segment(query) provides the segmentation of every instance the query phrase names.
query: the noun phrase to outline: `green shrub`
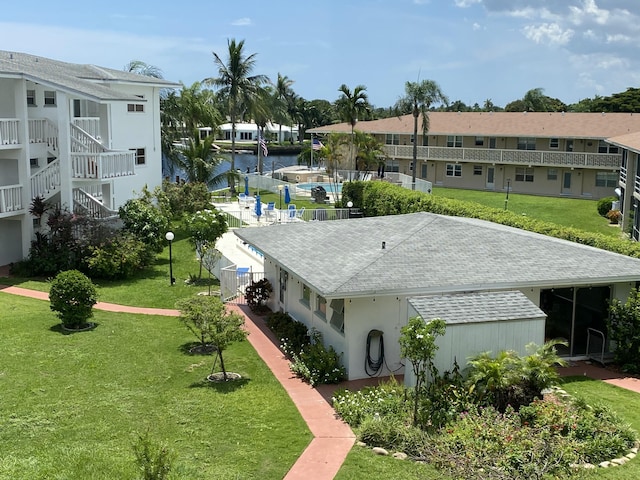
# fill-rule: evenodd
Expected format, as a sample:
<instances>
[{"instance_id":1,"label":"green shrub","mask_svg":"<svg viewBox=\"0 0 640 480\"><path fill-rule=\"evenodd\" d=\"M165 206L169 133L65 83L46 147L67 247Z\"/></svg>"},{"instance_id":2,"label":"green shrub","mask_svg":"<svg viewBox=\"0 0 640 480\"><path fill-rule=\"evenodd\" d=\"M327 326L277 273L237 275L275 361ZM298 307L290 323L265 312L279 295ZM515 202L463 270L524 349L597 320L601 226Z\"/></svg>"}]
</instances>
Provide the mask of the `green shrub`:
<instances>
[{"instance_id":1,"label":"green shrub","mask_svg":"<svg viewBox=\"0 0 640 480\"><path fill-rule=\"evenodd\" d=\"M375 416L366 418L357 430L358 439L373 447L380 447L390 450L403 452L410 456L417 457L423 457L426 444L428 444L428 437L426 433L399 418L394 416Z\"/></svg>"},{"instance_id":2,"label":"green shrub","mask_svg":"<svg viewBox=\"0 0 640 480\"><path fill-rule=\"evenodd\" d=\"M636 373L640 371L640 290L636 289L632 289L624 303L617 299L613 299L610 303L609 308L609 314L606 319L610 339L616 342L616 347L614 351L614 358L617 364L621 365L627 372Z\"/></svg>"},{"instance_id":3,"label":"green shrub","mask_svg":"<svg viewBox=\"0 0 640 480\"><path fill-rule=\"evenodd\" d=\"M406 401L403 387L393 377L375 387L366 387L358 391L351 391L344 389L337 391L332 398L332 405L340 417L352 427L358 427L366 418L394 416L402 418L407 418L410 412L410 406Z\"/></svg>"},{"instance_id":4,"label":"green shrub","mask_svg":"<svg viewBox=\"0 0 640 480\"><path fill-rule=\"evenodd\" d=\"M163 182L161 190L154 192L160 205L164 215L169 218L180 219L185 215L194 213L201 210L211 208L211 194L206 184L201 182L188 182L172 183L165 180Z\"/></svg>"},{"instance_id":5,"label":"green shrub","mask_svg":"<svg viewBox=\"0 0 640 480\"><path fill-rule=\"evenodd\" d=\"M346 375L346 370L342 365L339 356L332 346L326 348L323 343L322 334L316 330L311 331L311 342L303 346L300 351L291 349L288 344L283 343L282 348L291 359L290 369L297 375L302 378L311 385L338 383L344 379Z\"/></svg>"},{"instance_id":6,"label":"green shrub","mask_svg":"<svg viewBox=\"0 0 640 480\"><path fill-rule=\"evenodd\" d=\"M59 273L52 281L49 295L51 311L56 312L63 325L68 328L81 328L87 325L87 320L93 316L92 308L97 301L97 293L94 285L89 278L82 273L76 270L70 270Z\"/></svg>"},{"instance_id":7,"label":"green shrub","mask_svg":"<svg viewBox=\"0 0 640 480\"><path fill-rule=\"evenodd\" d=\"M268 327L275 335L281 344L287 344L287 350L291 350L295 352L300 352L305 344L306 346L310 341L307 327L302 323L293 319L288 313L282 312L273 312L268 317L266 323Z\"/></svg>"},{"instance_id":8,"label":"green shrub","mask_svg":"<svg viewBox=\"0 0 640 480\"><path fill-rule=\"evenodd\" d=\"M148 199L129 199L119 210L119 214L124 226L124 230L131 233L138 239L147 245L156 253L161 253L166 243L165 236L169 226L168 220Z\"/></svg>"},{"instance_id":9,"label":"green shrub","mask_svg":"<svg viewBox=\"0 0 640 480\"><path fill-rule=\"evenodd\" d=\"M140 473L141 480L164 480L168 478L173 465L175 457L165 444L158 444L150 439L148 432L144 434L138 434L136 441L133 445L133 450L136 464Z\"/></svg>"},{"instance_id":10,"label":"green shrub","mask_svg":"<svg viewBox=\"0 0 640 480\"><path fill-rule=\"evenodd\" d=\"M605 217L612 208L612 203L618 199L614 195L609 197L605 197L598 200L597 205L597 211L600 216Z\"/></svg>"},{"instance_id":11,"label":"green shrub","mask_svg":"<svg viewBox=\"0 0 640 480\"><path fill-rule=\"evenodd\" d=\"M154 256L154 252L143 243L129 234L124 234L98 246L93 246L88 248L88 255L85 260L87 273L93 278L116 279L123 279L131 277L134 273L147 266L153 261Z\"/></svg>"},{"instance_id":12,"label":"green shrub","mask_svg":"<svg viewBox=\"0 0 640 480\"><path fill-rule=\"evenodd\" d=\"M273 288L271 284L267 278L263 278L257 282L253 282L245 288L245 298L248 305L253 312L262 313L269 310L267 303L271 295Z\"/></svg>"}]
</instances>

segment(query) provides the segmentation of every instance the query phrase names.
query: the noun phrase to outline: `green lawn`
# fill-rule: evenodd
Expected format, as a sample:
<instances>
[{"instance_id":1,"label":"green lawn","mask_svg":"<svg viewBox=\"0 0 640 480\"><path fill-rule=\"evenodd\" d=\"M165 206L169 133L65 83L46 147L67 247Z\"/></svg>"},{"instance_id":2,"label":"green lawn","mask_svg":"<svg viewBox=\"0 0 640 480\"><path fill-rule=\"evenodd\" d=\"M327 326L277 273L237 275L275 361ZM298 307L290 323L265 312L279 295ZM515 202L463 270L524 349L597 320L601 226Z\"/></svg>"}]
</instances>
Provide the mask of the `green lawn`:
<instances>
[{"instance_id":1,"label":"green lawn","mask_svg":"<svg viewBox=\"0 0 640 480\"><path fill-rule=\"evenodd\" d=\"M224 353L228 370L242 374L243 381L229 384L214 384L204 381L213 364L213 357L185 354L185 346L195 339L176 318L95 312L96 330L67 335L60 332L57 319L46 302L0 293L0 350L2 357L0 370L0 479L137 479L132 448L137 433L147 432L155 442L166 442L176 457L174 478L205 479L281 479L310 441L311 434L286 393L247 341L235 344Z\"/></svg>"},{"instance_id":2,"label":"green lawn","mask_svg":"<svg viewBox=\"0 0 640 480\"><path fill-rule=\"evenodd\" d=\"M597 200L535 196L510 193L507 207L509 211L524 215L541 220L579 229L614 236L620 235L620 229L609 225L609 221L597 213ZM434 187L432 195L478 203L487 206L504 210L506 194L502 193Z\"/></svg>"}]
</instances>

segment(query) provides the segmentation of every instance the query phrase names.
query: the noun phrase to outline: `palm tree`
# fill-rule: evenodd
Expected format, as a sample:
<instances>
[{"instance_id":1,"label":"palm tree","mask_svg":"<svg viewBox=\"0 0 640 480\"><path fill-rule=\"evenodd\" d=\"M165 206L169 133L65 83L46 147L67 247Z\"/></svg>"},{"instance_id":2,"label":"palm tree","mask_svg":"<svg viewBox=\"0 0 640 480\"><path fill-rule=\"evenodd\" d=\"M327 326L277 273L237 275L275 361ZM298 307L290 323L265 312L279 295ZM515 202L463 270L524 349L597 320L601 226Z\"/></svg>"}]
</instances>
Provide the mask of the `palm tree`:
<instances>
[{"instance_id":1,"label":"palm tree","mask_svg":"<svg viewBox=\"0 0 640 480\"><path fill-rule=\"evenodd\" d=\"M346 84L342 84L338 90L343 94L340 97L336 102L336 108L341 120L350 124L351 126L352 145L350 154L352 163L357 171L357 166L355 163L355 156L353 150L353 144L354 129L359 117L362 118L368 114L370 110L365 86L359 85L354 88L353 92L348 88Z\"/></svg>"},{"instance_id":2,"label":"palm tree","mask_svg":"<svg viewBox=\"0 0 640 480\"><path fill-rule=\"evenodd\" d=\"M218 155L212 147L214 137L212 134L201 141L198 137L188 139L185 147L180 149L175 157L174 162L180 169L184 171L188 182L198 182L205 183L208 187L213 187L222 183L228 177L227 172L216 173L216 168L225 160Z\"/></svg>"},{"instance_id":3,"label":"palm tree","mask_svg":"<svg viewBox=\"0 0 640 480\"><path fill-rule=\"evenodd\" d=\"M418 118L422 115L422 132L423 138L427 134L429 127L429 122L428 111L432 103L439 102L447 104L448 100L437 83L431 80L424 80L417 82L406 82L405 87L405 96L400 98L396 104L398 110L403 112L410 111L414 118L413 143L412 174L412 189L415 189L417 164L418 126Z\"/></svg>"},{"instance_id":4,"label":"palm tree","mask_svg":"<svg viewBox=\"0 0 640 480\"><path fill-rule=\"evenodd\" d=\"M549 105L549 98L544 93L544 88L535 88L526 92L523 98L524 106L527 111L542 112L550 110Z\"/></svg>"},{"instance_id":5,"label":"palm tree","mask_svg":"<svg viewBox=\"0 0 640 480\"><path fill-rule=\"evenodd\" d=\"M356 159L358 170L363 170L367 172L371 171L374 166L377 167L381 162L385 161L381 159L386 156L382 144L373 135L356 130L355 131L355 141L357 154Z\"/></svg>"},{"instance_id":6,"label":"palm tree","mask_svg":"<svg viewBox=\"0 0 640 480\"><path fill-rule=\"evenodd\" d=\"M163 74L161 69L155 66L151 65L139 60L131 60L128 64L124 66L123 70L128 72L160 79L163 79Z\"/></svg>"},{"instance_id":7,"label":"palm tree","mask_svg":"<svg viewBox=\"0 0 640 480\"><path fill-rule=\"evenodd\" d=\"M284 75L278 74L275 90L275 98L284 106L283 111L279 111L277 116L279 125L280 125L279 130L278 142L282 142L282 125L287 119L287 109L289 102L289 98L294 94L291 85L295 82Z\"/></svg>"},{"instance_id":8,"label":"palm tree","mask_svg":"<svg viewBox=\"0 0 640 480\"><path fill-rule=\"evenodd\" d=\"M324 159L326 163L327 172L330 179L332 174L334 182L337 186L338 180L338 170L341 166L345 149L348 142L347 138L347 134L332 132L324 139L323 146L318 152L318 156ZM331 188L334 197L334 201L337 201L337 188Z\"/></svg>"},{"instance_id":9,"label":"palm tree","mask_svg":"<svg viewBox=\"0 0 640 480\"><path fill-rule=\"evenodd\" d=\"M251 99L257 95L258 88L269 82L267 75L251 75L256 63L256 54L246 55L244 51L244 39L238 42L234 39L229 39L227 57L225 62L217 53L213 52L214 61L218 69L218 77L205 78L204 83L218 87L218 93L225 103L232 126L231 138L232 142L231 163L231 170L235 171L235 146L236 124L243 114ZM231 192L235 192L235 182L229 184Z\"/></svg>"}]
</instances>

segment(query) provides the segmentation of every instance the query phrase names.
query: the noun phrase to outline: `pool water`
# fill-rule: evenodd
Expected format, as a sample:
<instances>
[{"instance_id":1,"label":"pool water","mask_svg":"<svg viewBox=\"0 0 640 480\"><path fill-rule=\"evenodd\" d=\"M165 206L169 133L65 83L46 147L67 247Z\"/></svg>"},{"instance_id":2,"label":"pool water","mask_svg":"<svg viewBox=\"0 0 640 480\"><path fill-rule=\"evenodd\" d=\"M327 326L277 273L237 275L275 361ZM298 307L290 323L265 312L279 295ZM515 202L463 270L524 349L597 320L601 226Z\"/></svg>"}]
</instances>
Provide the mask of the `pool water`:
<instances>
[{"instance_id":1,"label":"pool water","mask_svg":"<svg viewBox=\"0 0 640 480\"><path fill-rule=\"evenodd\" d=\"M339 184L324 182L310 182L308 183L304 183L296 184L296 187L304 190L311 191L312 188L319 186L323 187L327 192L334 192L341 193L342 189L342 183L337 183Z\"/></svg>"}]
</instances>

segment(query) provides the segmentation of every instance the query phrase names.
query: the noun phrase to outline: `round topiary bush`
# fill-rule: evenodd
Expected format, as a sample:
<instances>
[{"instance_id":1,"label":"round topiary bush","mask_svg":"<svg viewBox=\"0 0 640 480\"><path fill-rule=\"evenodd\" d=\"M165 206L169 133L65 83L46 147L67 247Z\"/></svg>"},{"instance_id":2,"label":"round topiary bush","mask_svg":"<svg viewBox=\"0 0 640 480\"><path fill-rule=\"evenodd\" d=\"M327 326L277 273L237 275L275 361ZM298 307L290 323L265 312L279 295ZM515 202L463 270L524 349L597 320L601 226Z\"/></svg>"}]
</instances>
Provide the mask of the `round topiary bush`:
<instances>
[{"instance_id":1,"label":"round topiary bush","mask_svg":"<svg viewBox=\"0 0 640 480\"><path fill-rule=\"evenodd\" d=\"M60 319L64 328L76 330L86 328L90 326L88 319L93 316L92 308L97 302L97 292L95 286L87 276L76 270L68 270L58 274L52 281L49 296L51 310L55 312Z\"/></svg>"},{"instance_id":2,"label":"round topiary bush","mask_svg":"<svg viewBox=\"0 0 640 480\"><path fill-rule=\"evenodd\" d=\"M600 216L606 217L607 213L612 210L612 203L617 200L617 197L612 196L610 197L605 197L598 200L597 205L597 209Z\"/></svg>"}]
</instances>

